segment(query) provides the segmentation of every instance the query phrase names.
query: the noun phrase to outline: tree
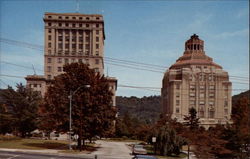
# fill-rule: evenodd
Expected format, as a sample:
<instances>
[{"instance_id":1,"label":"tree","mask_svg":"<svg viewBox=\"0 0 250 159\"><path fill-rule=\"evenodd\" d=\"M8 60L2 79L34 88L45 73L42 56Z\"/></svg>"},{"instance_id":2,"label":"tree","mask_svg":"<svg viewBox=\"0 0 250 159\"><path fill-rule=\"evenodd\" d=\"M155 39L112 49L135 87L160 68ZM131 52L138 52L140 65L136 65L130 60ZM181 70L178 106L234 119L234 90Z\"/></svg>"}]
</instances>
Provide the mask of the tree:
<instances>
[{"instance_id":1,"label":"tree","mask_svg":"<svg viewBox=\"0 0 250 159\"><path fill-rule=\"evenodd\" d=\"M186 125L191 129L189 130L194 130L198 129L199 125L199 118L197 117L197 113L196 109L192 107L192 108L189 109L189 115L184 117L185 122L186 120Z\"/></svg>"},{"instance_id":2,"label":"tree","mask_svg":"<svg viewBox=\"0 0 250 159\"><path fill-rule=\"evenodd\" d=\"M26 88L20 83L21 84L17 84L17 91L13 90L10 86L7 90L2 91L0 95L2 100L1 103L1 108L5 111L1 111L1 116L8 120L8 121L11 126L11 131L17 134L18 135L19 134L23 137L27 136L29 133L37 128L37 116L38 118L37 112L41 101L41 97L38 92L35 92L30 89Z\"/></svg>"},{"instance_id":3,"label":"tree","mask_svg":"<svg viewBox=\"0 0 250 159\"><path fill-rule=\"evenodd\" d=\"M82 140L91 139L96 136L102 136L106 134L112 129L114 129L114 123L116 111L112 106L112 94L109 88L108 82L106 78L97 74L85 64L72 63L72 64L64 66L64 73L55 77L50 86L45 96L45 102L43 106L43 117L47 117L52 121L51 129L55 128L54 129L60 132L69 132L69 101L68 97L71 91L76 91L73 97L72 112L72 128L73 133L79 135L78 142L78 146L81 151L82 149ZM90 88L85 88L84 85L90 85Z\"/></svg>"}]
</instances>

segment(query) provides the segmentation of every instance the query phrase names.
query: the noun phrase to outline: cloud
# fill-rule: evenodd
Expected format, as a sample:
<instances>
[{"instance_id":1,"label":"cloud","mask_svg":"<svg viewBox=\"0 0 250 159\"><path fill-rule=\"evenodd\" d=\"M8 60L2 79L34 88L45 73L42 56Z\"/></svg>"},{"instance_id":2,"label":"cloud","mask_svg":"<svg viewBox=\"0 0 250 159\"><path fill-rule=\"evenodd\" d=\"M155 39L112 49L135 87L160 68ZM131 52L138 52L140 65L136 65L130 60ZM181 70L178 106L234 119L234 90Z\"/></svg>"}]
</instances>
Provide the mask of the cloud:
<instances>
[{"instance_id":1,"label":"cloud","mask_svg":"<svg viewBox=\"0 0 250 159\"><path fill-rule=\"evenodd\" d=\"M248 8L244 8L240 10L239 10L237 14L236 15L237 18L241 18L245 16L248 16L249 14L249 9Z\"/></svg>"},{"instance_id":2,"label":"cloud","mask_svg":"<svg viewBox=\"0 0 250 159\"><path fill-rule=\"evenodd\" d=\"M219 34L214 35L215 38L230 38L238 36L248 36L249 34L249 30L247 27L246 29L238 30L231 32L223 32Z\"/></svg>"}]
</instances>

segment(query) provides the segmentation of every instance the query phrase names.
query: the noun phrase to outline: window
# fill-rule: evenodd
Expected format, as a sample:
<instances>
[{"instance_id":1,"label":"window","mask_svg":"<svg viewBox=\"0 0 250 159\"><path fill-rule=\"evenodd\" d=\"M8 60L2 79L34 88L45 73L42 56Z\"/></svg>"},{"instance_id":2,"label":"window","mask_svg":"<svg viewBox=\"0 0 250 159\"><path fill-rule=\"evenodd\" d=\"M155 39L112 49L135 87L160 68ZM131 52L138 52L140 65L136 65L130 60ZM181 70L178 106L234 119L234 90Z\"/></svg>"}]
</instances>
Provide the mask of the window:
<instances>
[{"instance_id":1,"label":"window","mask_svg":"<svg viewBox=\"0 0 250 159\"><path fill-rule=\"evenodd\" d=\"M48 32L51 33L51 29L49 29Z\"/></svg>"},{"instance_id":2,"label":"window","mask_svg":"<svg viewBox=\"0 0 250 159\"><path fill-rule=\"evenodd\" d=\"M82 17L79 17L80 20L82 20Z\"/></svg>"},{"instance_id":3,"label":"window","mask_svg":"<svg viewBox=\"0 0 250 159\"><path fill-rule=\"evenodd\" d=\"M86 17L86 20L89 20L89 17Z\"/></svg>"},{"instance_id":4,"label":"window","mask_svg":"<svg viewBox=\"0 0 250 159\"><path fill-rule=\"evenodd\" d=\"M89 27L89 24L86 24L86 27Z\"/></svg>"},{"instance_id":5,"label":"window","mask_svg":"<svg viewBox=\"0 0 250 159\"><path fill-rule=\"evenodd\" d=\"M176 97L180 97L180 93L178 91L176 94Z\"/></svg>"},{"instance_id":6,"label":"window","mask_svg":"<svg viewBox=\"0 0 250 159\"><path fill-rule=\"evenodd\" d=\"M228 115L228 109L224 109L224 114L227 115Z\"/></svg>"},{"instance_id":7,"label":"window","mask_svg":"<svg viewBox=\"0 0 250 159\"><path fill-rule=\"evenodd\" d=\"M37 87L37 84L34 84L33 87Z\"/></svg>"},{"instance_id":8,"label":"window","mask_svg":"<svg viewBox=\"0 0 250 159\"><path fill-rule=\"evenodd\" d=\"M75 27L77 25L73 24L72 23L72 27Z\"/></svg>"},{"instance_id":9,"label":"window","mask_svg":"<svg viewBox=\"0 0 250 159\"><path fill-rule=\"evenodd\" d=\"M51 40L51 35L49 35L48 38L48 40Z\"/></svg>"},{"instance_id":10,"label":"window","mask_svg":"<svg viewBox=\"0 0 250 159\"><path fill-rule=\"evenodd\" d=\"M95 62L95 64L99 64L99 59L96 59Z\"/></svg>"},{"instance_id":11,"label":"window","mask_svg":"<svg viewBox=\"0 0 250 159\"><path fill-rule=\"evenodd\" d=\"M57 24L61 27L62 25L62 23Z\"/></svg>"},{"instance_id":12,"label":"window","mask_svg":"<svg viewBox=\"0 0 250 159\"><path fill-rule=\"evenodd\" d=\"M68 49L69 49L69 44L65 44L65 48Z\"/></svg>"},{"instance_id":13,"label":"window","mask_svg":"<svg viewBox=\"0 0 250 159\"><path fill-rule=\"evenodd\" d=\"M85 46L86 49L89 49L90 47L89 43L88 45L87 43Z\"/></svg>"},{"instance_id":14,"label":"window","mask_svg":"<svg viewBox=\"0 0 250 159\"><path fill-rule=\"evenodd\" d=\"M205 101L200 101L199 103L200 105L204 105L205 103Z\"/></svg>"},{"instance_id":15,"label":"window","mask_svg":"<svg viewBox=\"0 0 250 159\"><path fill-rule=\"evenodd\" d=\"M58 60L58 63L62 63L62 59L60 58L56 59Z\"/></svg>"},{"instance_id":16,"label":"window","mask_svg":"<svg viewBox=\"0 0 250 159\"><path fill-rule=\"evenodd\" d=\"M215 112L213 110L209 110L209 118L214 118Z\"/></svg>"},{"instance_id":17,"label":"window","mask_svg":"<svg viewBox=\"0 0 250 159\"><path fill-rule=\"evenodd\" d=\"M98 35L99 34L99 30L96 30L96 34Z\"/></svg>"},{"instance_id":18,"label":"window","mask_svg":"<svg viewBox=\"0 0 250 159\"><path fill-rule=\"evenodd\" d=\"M52 18L52 16L48 16L48 18Z\"/></svg>"},{"instance_id":19,"label":"window","mask_svg":"<svg viewBox=\"0 0 250 159\"><path fill-rule=\"evenodd\" d=\"M49 75L47 76L49 80L52 78L51 75Z\"/></svg>"},{"instance_id":20,"label":"window","mask_svg":"<svg viewBox=\"0 0 250 159\"><path fill-rule=\"evenodd\" d=\"M70 25L67 23L64 25L67 27Z\"/></svg>"},{"instance_id":21,"label":"window","mask_svg":"<svg viewBox=\"0 0 250 159\"><path fill-rule=\"evenodd\" d=\"M215 88L215 86L214 85L210 85L209 88L210 90L214 90Z\"/></svg>"},{"instance_id":22,"label":"window","mask_svg":"<svg viewBox=\"0 0 250 159\"><path fill-rule=\"evenodd\" d=\"M72 17L72 19L76 19L76 17Z\"/></svg>"},{"instance_id":23,"label":"window","mask_svg":"<svg viewBox=\"0 0 250 159\"><path fill-rule=\"evenodd\" d=\"M72 44L72 49L76 49L76 44Z\"/></svg>"},{"instance_id":24,"label":"window","mask_svg":"<svg viewBox=\"0 0 250 159\"><path fill-rule=\"evenodd\" d=\"M86 64L89 64L89 59L86 59Z\"/></svg>"},{"instance_id":25,"label":"window","mask_svg":"<svg viewBox=\"0 0 250 159\"><path fill-rule=\"evenodd\" d=\"M48 43L48 47L51 48L51 43Z\"/></svg>"},{"instance_id":26,"label":"window","mask_svg":"<svg viewBox=\"0 0 250 159\"><path fill-rule=\"evenodd\" d=\"M179 113L179 108L176 108L176 113Z\"/></svg>"},{"instance_id":27,"label":"window","mask_svg":"<svg viewBox=\"0 0 250 159\"><path fill-rule=\"evenodd\" d=\"M83 42L83 37L79 37L79 42Z\"/></svg>"},{"instance_id":28,"label":"window","mask_svg":"<svg viewBox=\"0 0 250 159\"><path fill-rule=\"evenodd\" d=\"M69 17L65 17L65 19L69 19Z\"/></svg>"},{"instance_id":29,"label":"window","mask_svg":"<svg viewBox=\"0 0 250 159\"><path fill-rule=\"evenodd\" d=\"M60 16L57 18L62 19L62 17Z\"/></svg>"},{"instance_id":30,"label":"window","mask_svg":"<svg viewBox=\"0 0 250 159\"><path fill-rule=\"evenodd\" d=\"M97 29L99 26L99 24L96 24Z\"/></svg>"},{"instance_id":31,"label":"window","mask_svg":"<svg viewBox=\"0 0 250 159\"><path fill-rule=\"evenodd\" d=\"M190 97L195 97L195 93L190 93Z\"/></svg>"},{"instance_id":32,"label":"window","mask_svg":"<svg viewBox=\"0 0 250 159\"><path fill-rule=\"evenodd\" d=\"M68 58L66 58L64 59L65 63L66 64L70 63L69 62Z\"/></svg>"},{"instance_id":33,"label":"window","mask_svg":"<svg viewBox=\"0 0 250 159\"><path fill-rule=\"evenodd\" d=\"M58 39L60 41L64 40L63 39L63 36L59 36Z\"/></svg>"},{"instance_id":34,"label":"window","mask_svg":"<svg viewBox=\"0 0 250 159\"><path fill-rule=\"evenodd\" d=\"M228 101L224 101L224 107L227 107L228 105Z\"/></svg>"},{"instance_id":35,"label":"window","mask_svg":"<svg viewBox=\"0 0 250 159\"><path fill-rule=\"evenodd\" d=\"M79 27L82 27L82 24L79 24Z\"/></svg>"},{"instance_id":36,"label":"window","mask_svg":"<svg viewBox=\"0 0 250 159\"><path fill-rule=\"evenodd\" d=\"M94 72L97 73L99 72L99 68L94 68Z\"/></svg>"},{"instance_id":37,"label":"window","mask_svg":"<svg viewBox=\"0 0 250 159\"><path fill-rule=\"evenodd\" d=\"M51 23L48 23L48 26L51 26Z\"/></svg>"},{"instance_id":38,"label":"window","mask_svg":"<svg viewBox=\"0 0 250 159\"><path fill-rule=\"evenodd\" d=\"M48 58L48 63L51 63L52 61L52 59L50 58Z\"/></svg>"},{"instance_id":39,"label":"window","mask_svg":"<svg viewBox=\"0 0 250 159\"><path fill-rule=\"evenodd\" d=\"M99 20L101 18L97 17L96 16L96 20Z\"/></svg>"},{"instance_id":40,"label":"window","mask_svg":"<svg viewBox=\"0 0 250 159\"><path fill-rule=\"evenodd\" d=\"M58 67L58 72L62 72L62 67Z\"/></svg>"},{"instance_id":41,"label":"window","mask_svg":"<svg viewBox=\"0 0 250 159\"><path fill-rule=\"evenodd\" d=\"M200 95L200 98L204 98L205 96L205 94L204 93L200 93L199 97Z\"/></svg>"},{"instance_id":42,"label":"window","mask_svg":"<svg viewBox=\"0 0 250 159\"><path fill-rule=\"evenodd\" d=\"M180 84L176 84L176 89L180 90L178 89L180 89Z\"/></svg>"},{"instance_id":43,"label":"window","mask_svg":"<svg viewBox=\"0 0 250 159\"><path fill-rule=\"evenodd\" d=\"M205 86L204 85L200 85L200 89L205 89Z\"/></svg>"},{"instance_id":44,"label":"window","mask_svg":"<svg viewBox=\"0 0 250 159\"><path fill-rule=\"evenodd\" d=\"M209 97L212 98L214 97L214 94L213 93L209 93Z\"/></svg>"},{"instance_id":45,"label":"window","mask_svg":"<svg viewBox=\"0 0 250 159\"><path fill-rule=\"evenodd\" d=\"M180 105L180 100L176 100L176 105Z\"/></svg>"},{"instance_id":46,"label":"window","mask_svg":"<svg viewBox=\"0 0 250 159\"><path fill-rule=\"evenodd\" d=\"M199 112L199 116L200 118L204 118L204 114L205 115L203 110L200 110Z\"/></svg>"},{"instance_id":47,"label":"window","mask_svg":"<svg viewBox=\"0 0 250 159\"><path fill-rule=\"evenodd\" d=\"M78 59L78 62L81 63L82 63L82 59Z\"/></svg>"},{"instance_id":48,"label":"window","mask_svg":"<svg viewBox=\"0 0 250 159\"><path fill-rule=\"evenodd\" d=\"M75 61L75 59L71 59L71 62L74 63Z\"/></svg>"},{"instance_id":49,"label":"window","mask_svg":"<svg viewBox=\"0 0 250 159\"><path fill-rule=\"evenodd\" d=\"M96 42L99 42L99 37L96 37Z\"/></svg>"},{"instance_id":50,"label":"window","mask_svg":"<svg viewBox=\"0 0 250 159\"><path fill-rule=\"evenodd\" d=\"M87 42L88 41L91 39L88 37L85 38Z\"/></svg>"},{"instance_id":51,"label":"window","mask_svg":"<svg viewBox=\"0 0 250 159\"><path fill-rule=\"evenodd\" d=\"M63 44L61 43L58 44L59 49L62 49L63 48Z\"/></svg>"},{"instance_id":52,"label":"window","mask_svg":"<svg viewBox=\"0 0 250 159\"><path fill-rule=\"evenodd\" d=\"M51 50L48 50L48 54L51 55Z\"/></svg>"},{"instance_id":53,"label":"window","mask_svg":"<svg viewBox=\"0 0 250 159\"><path fill-rule=\"evenodd\" d=\"M47 72L51 72L51 66L47 66Z\"/></svg>"},{"instance_id":54,"label":"window","mask_svg":"<svg viewBox=\"0 0 250 159\"><path fill-rule=\"evenodd\" d=\"M210 101L209 104L210 106L214 106L214 102L212 101Z\"/></svg>"},{"instance_id":55,"label":"window","mask_svg":"<svg viewBox=\"0 0 250 159\"><path fill-rule=\"evenodd\" d=\"M189 103L191 104L189 105L194 105L195 103L194 99L193 101L192 99Z\"/></svg>"},{"instance_id":56,"label":"window","mask_svg":"<svg viewBox=\"0 0 250 159\"><path fill-rule=\"evenodd\" d=\"M99 56L99 51L96 51L96 56Z\"/></svg>"},{"instance_id":57,"label":"window","mask_svg":"<svg viewBox=\"0 0 250 159\"><path fill-rule=\"evenodd\" d=\"M83 45L81 44L79 44L79 49L83 49Z\"/></svg>"}]
</instances>

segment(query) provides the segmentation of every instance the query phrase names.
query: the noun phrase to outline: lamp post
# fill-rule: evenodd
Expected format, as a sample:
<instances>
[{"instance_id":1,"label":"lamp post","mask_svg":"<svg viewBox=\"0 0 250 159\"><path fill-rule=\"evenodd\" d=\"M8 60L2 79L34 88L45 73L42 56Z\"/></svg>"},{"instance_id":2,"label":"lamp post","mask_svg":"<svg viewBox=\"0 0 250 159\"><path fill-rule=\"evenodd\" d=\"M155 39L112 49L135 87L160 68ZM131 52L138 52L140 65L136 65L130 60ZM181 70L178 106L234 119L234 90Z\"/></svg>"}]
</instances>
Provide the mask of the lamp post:
<instances>
[{"instance_id":1,"label":"lamp post","mask_svg":"<svg viewBox=\"0 0 250 159\"><path fill-rule=\"evenodd\" d=\"M72 96L79 90L83 87L86 88L90 88L90 85L83 85L79 87L74 91L71 91L70 89L69 101L70 99L69 114L69 150L71 150L72 149L71 144L71 137L72 123Z\"/></svg>"}]
</instances>

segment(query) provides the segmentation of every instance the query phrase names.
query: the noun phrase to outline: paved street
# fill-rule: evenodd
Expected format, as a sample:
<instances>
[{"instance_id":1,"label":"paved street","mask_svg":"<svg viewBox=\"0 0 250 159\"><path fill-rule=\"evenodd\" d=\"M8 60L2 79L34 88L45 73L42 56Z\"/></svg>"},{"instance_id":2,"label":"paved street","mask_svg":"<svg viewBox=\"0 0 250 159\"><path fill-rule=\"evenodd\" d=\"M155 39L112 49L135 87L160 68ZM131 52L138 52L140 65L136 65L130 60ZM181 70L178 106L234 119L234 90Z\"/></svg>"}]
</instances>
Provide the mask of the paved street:
<instances>
[{"instance_id":1,"label":"paved street","mask_svg":"<svg viewBox=\"0 0 250 159\"><path fill-rule=\"evenodd\" d=\"M130 159L134 156L130 155L131 151L128 147L125 142L106 141L104 141L98 140L96 143L101 145L99 149L91 154L93 155L97 155L98 159Z\"/></svg>"},{"instance_id":2,"label":"paved street","mask_svg":"<svg viewBox=\"0 0 250 159\"><path fill-rule=\"evenodd\" d=\"M100 146L97 150L90 154L64 154L60 153L59 154L57 150L33 150L3 149L0 150L0 159L60 159L77 159L75 158L82 159L94 159L96 155L97 159L131 159L133 156L130 155L131 151L126 144L127 143L121 142L101 141L100 141L95 142L100 145Z\"/></svg>"},{"instance_id":3,"label":"paved street","mask_svg":"<svg viewBox=\"0 0 250 159\"><path fill-rule=\"evenodd\" d=\"M61 154L43 154L27 152L18 152L4 151L0 151L0 159L94 159L94 156L80 156L76 155L76 156Z\"/></svg>"}]
</instances>

